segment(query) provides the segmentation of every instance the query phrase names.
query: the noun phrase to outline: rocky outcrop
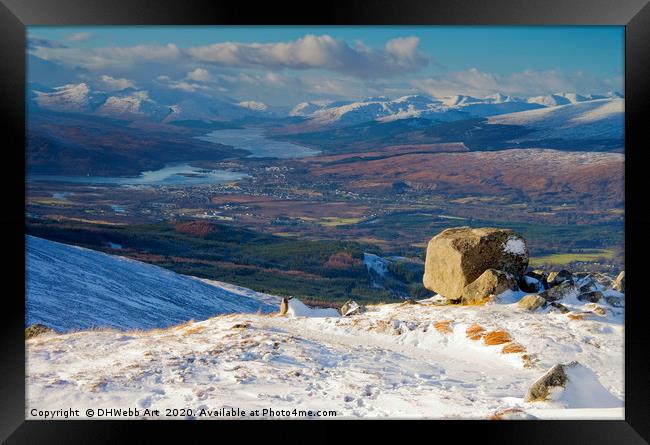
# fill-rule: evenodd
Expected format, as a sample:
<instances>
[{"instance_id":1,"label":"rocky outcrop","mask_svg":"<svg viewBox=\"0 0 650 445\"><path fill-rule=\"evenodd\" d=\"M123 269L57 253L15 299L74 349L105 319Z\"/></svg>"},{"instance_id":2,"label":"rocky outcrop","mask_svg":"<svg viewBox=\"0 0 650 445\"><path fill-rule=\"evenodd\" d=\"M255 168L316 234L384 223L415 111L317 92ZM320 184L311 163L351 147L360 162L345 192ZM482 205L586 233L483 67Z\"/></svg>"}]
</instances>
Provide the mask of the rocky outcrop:
<instances>
[{"instance_id":1,"label":"rocky outcrop","mask_svg":"<svg viewBox=\"0 0 650 445\"><path fill-rule=\"evenodd\" d=\"M461 301L462 304L482 304L491 296L497 295L509 289L513 289L517 287L517 282L513 276L505 272L494 269L488 269L479 276L479 277L464 288L462 292Z\"/></svg>"},{"instance_id":2,"label":"rocky outcrop","mask_svg":"<svg viewBox=\"0 0 650 445\"><path fill-rule=\"evenodd\" d=\"M496 228L480 228L460 227L445 230L431 239L428 243L423 281L424 287L437 293L450 300L460 300L466 287L475 281L489 268L506 273L512 276L515 280L519 279L527 268L529 256L525 240L513 230Z\"/></svg>"}]
</instances>

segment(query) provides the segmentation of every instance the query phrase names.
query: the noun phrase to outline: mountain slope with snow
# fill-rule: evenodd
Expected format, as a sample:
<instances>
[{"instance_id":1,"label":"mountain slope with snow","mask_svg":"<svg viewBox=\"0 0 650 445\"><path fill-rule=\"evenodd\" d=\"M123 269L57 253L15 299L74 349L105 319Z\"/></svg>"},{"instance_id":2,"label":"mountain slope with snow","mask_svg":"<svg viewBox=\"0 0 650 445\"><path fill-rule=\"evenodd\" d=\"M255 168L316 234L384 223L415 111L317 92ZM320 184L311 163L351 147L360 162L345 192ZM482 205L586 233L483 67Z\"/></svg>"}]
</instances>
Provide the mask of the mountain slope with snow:
<instances>
[{"instance_id":1,"label":"mountain slope with snow","mask_svg":"<svg viewBox=\"0 0 650 445\"><path fill-rule=\"evenodd\" d=\"M487 419L502 411L505 417L623 419L624 386L623 381L623 308L573 301L562 301L571 311L565 314L550 308L531 312L518 307L516 301L522 295L509 291L494 303L484 306L438 306L433 299L417 303L368 306L366 312L347 317L325 316L303 311L287 317L274 314L231 314L165 329L142 332L90 331L59 335L43 335L27 341L28 408L51 409L69 405L82 410L121 406L138 408L144 418L143 409L190 408L190 413L175 415L193 418L211 418L224 416L207 412L227 406L247 410L270 408L277 410L335 410L337 418L362 417ZM586 370L573 376L562 396L546 402L523 402L527 390L550 366L577 360ZM574 398L581 388L598 389L599 396ZM501 332L510 337L506 343L487 341L488 335ZM289 417L306 417L298 413Z\"/></svg>"},{"instance_id":2,"label":"mountain slope with snow","mask_svg":"<svg viewBox=\"0 0 650 445\"><path fill-rule=\"evenodd\" d=\"M218 314L275 310L277 303L265 295L258 296L253 291L244 292L243 288L227 288L216 282L205 281L175 273L159 267L126 258L28 236L26 244L26 262L27 288L26 299L27 325L40 323L60 331L101 327L110 327L122 329L137 328L159 328L166 327L193 319L204 319Z\"/></svg>"},{"instance_id":3,"label":"mountain slope with snow","mask_svg":"<svg viewBox=\"0 0 650 445\"><path fill-rule=\"evenodd\" d=\"M516 141L522 141L536 139L609 139L620 140L622 147L624 131L624 100L619 98L607 98L580 102L534 110L488 117L488 124L515 125L531 128L533 132Z\"/></svg>"}]
</instances>

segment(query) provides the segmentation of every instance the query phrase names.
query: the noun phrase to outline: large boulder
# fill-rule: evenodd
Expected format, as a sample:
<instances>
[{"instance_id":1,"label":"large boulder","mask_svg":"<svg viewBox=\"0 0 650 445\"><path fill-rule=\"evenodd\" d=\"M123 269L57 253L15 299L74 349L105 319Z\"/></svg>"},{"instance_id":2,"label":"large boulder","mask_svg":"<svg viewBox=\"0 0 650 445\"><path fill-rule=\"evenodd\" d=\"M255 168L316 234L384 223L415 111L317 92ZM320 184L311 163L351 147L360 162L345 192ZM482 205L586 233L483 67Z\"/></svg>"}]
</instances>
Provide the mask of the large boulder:
<instances>
[{"instance_id":1,"label":"large boulder","mask_svg":"<svg viewBox=\"0 0 650 445\"><path fill-rule=\"evenodd\" d=\"M469 284L463 289L461 299L461 304L482 304L492 296L500 294L509 289L513 289L517 287L517 282L513 276L500 270L492 269L488 269L475 280Z\"/></svg>"},{"instance_id":2,"label":"large boulder","mask_svg":"<svg viewBox=\"0 0 650 445\"><path fill-rule=\"evenodd\" d=\"M489 269L493 269L506 272L518 280L527 268L529 256L525 240L513 230L496 228L481 228L459 227L445 230L431 239L428 243L423 281L424 287L437 293L451 300L460 300L466 286L473 282Z\"/></svg>"}]
</instances>

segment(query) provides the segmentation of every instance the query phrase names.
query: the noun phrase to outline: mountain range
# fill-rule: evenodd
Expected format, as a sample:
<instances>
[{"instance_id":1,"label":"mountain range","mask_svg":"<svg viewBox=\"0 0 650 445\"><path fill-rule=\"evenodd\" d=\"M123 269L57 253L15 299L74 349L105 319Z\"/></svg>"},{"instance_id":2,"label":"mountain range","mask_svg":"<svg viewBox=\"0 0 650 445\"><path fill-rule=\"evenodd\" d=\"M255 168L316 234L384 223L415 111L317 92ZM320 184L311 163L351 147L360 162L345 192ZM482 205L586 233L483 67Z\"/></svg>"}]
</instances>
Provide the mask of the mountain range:
<instances>
[{"instance_id":1,"label":"mountain range","mask_svg":"<svg viewBox=\"0 0 650 445\"><path fill-rule=\"evenodd\" d=\"M385 97L373 97L355 101L316 101L299 103L289 110L281 107L272 107L257 101L236 101L223 98L217 99L202 94L178 91L172 93L162 89L145 90L131 87L111 92L95 90L85 83L77 83L50 88L35 84L30 86L30 98L32 104L42 109L59 112L80 113L131 120L146 119L165 123L187 120L212 121L228 121L251 118L278 119L295 119L306 121L313 126L343 126L373 121L384 122L413 118L422 118L437 122L448 122L480 117L486 117L600 101L615 101L622 98L621 94L613 92L583 96L575 93L561 93L525 98L496 94L482 98L464 95L436 98L423 95L409 95L393 99Z\"/></svg>"}]
</instances>

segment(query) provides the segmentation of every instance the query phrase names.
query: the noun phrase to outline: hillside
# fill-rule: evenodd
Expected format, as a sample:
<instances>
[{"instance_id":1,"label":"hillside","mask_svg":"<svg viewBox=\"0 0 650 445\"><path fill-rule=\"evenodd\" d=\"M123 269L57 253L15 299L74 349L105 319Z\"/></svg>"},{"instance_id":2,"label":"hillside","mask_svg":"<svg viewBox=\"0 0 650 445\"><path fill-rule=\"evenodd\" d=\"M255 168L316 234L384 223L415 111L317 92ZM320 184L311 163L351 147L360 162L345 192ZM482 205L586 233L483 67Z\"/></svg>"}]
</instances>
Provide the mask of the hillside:
<instances>
[{"instance_id":1,"label":"hillside","mask_svg":"<svg viewBox=\"0 0 650 445\"><path fill-rule=\"evenodd\" d=\"M28 408L46 409L70 405L83 411L87 408L135 407L144 418L144 408L159 409L164 417L166 408L190 408L190 413L171 412L177 417L200 418L226 416L201 410L218 410L222 408L292 410L336 410L338 417L410 417L484 419L494 416L504 418L623 419L623 309L572 300L562 302L571 311L564 314L550 307L532 312L519 308L515 302L522 295L509 292L487 306L437 306L434 300L423 300L418 304L398 304L367 306L367 312L347 317L312 318L291 316L299 307L290 302L289 316L250 314L225 315L163 330L122 332L109 330L40 336L27 341ZM576 359L584 368L565 393L555 401L526 403L522 401L529 386L551 366ZM290 417L305 417L298 412Z\"/></svg>"},{"instance_id":2,"label":"hillside","mask_svg":"<svg viewBox=\"0 0 650 445\"><path fill-rule=\"evenodd\" d=\"M63 331L96 327L111 327L120 329L139 328L143 329L167 327L191 319L204 319L217 314L240 312L271 311L277 306L277 298L251 292L233 287L225 288L214 282L210 283L186 276L152 265L117 256L28 236L27 243L26 273L28 278L26 295L27 325L38 323Z\"/></svg>"}]
</instances>

